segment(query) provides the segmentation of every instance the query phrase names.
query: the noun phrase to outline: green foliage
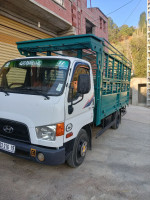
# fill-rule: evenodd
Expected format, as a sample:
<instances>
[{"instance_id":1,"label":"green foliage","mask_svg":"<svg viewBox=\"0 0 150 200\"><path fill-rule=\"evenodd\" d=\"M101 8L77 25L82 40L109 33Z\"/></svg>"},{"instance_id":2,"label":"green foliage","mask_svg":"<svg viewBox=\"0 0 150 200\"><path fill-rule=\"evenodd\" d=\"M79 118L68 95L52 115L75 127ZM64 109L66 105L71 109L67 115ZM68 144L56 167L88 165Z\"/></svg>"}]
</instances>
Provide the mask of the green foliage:
<instances>
[{"instance_id":1,"label":"green foliage","mask_svg":"<svg viewBox=\"0 0 150 200\"><path fill-rule=\"evenodd\" d=\"M119 42L130 37L131 35L132 37L132 35L135 30L135 28L133 26L129 27L128 25L124 25L120 27L117 26L109 16L108 21L108 28L109 40L111 43L115 43L116 44L119 40Z\"/></svg>"},{"instance_id":2,"label":"green foliage","mask_svg":"<svg viewBox=\"0 0 150 200\"><path fill-rule=\"evenodd\" d=\"M109 16L108 21L108 31L109 41L113 43L117 43L116 42L118 38L119 29L117 25L113 22L113 21Z\"/></svg>"},{"instance_id":3,"label":"green foliage","mask_svg":"<svg viewBox=\"0 0 150 200\"><path fill-rule=\"evenodd\" d=\"M146 33L146 23L147 25L146 18L146 14L144 11L142 14L141 12L139 23L138 23L140 31Z\"/></svg>"},{"instance_id":4,"label":"green foliage","mask_svg":"<svg viewBox=\"0 0 150 200\"><path fill-rule=\"evenodd\" d=\"M129 25L123 25L119 28L119 32L118 36L120 41L128 38L134 34L132 33L136 30L135 29L133 26L129 27L127 26Z\"/></svg>"},{"instance_id":5,"label":"green foliage","mask_svg":"<svg viewBox=\"0 0 150 200\"><path fill-rule=\"evenodd\" d=\"M142 13L141 13L139 21L139 27L135 29L133 26L129 27L128 25L123 25L120 27L119 27L115 24L111 18L108 19L108 25L109 41L123 54L130 60L132 61L132 70L134 74L135 77L146 77L146 71L147 67L146 62L146 46L147 41L146 36L146 13L144 12Z\"/></svg>"},{"instance_id":6,"label":"green foliage","mask_svg":"<svg viewBox=\"0 0 150 200\"><path fill-rule=\"evenodd\" d=\"M146 39L146 35L142 35L144 36L137 36L133 37L130 44L131 46L132 57L134 61L134 72L136 77L146 77L146 45L147 41Z\"/></svg>"}]
</instances>

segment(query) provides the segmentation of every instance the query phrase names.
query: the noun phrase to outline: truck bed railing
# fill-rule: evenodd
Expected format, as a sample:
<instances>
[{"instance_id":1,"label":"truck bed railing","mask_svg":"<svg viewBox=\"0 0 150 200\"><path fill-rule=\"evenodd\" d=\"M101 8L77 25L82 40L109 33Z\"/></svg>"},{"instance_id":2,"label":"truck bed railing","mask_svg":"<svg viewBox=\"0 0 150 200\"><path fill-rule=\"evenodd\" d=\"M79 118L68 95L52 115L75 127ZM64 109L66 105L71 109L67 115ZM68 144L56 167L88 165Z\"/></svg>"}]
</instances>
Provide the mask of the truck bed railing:
<instances>
[{"instance_id":1,"label":"truck bed railing","mask_svg":"<svg viewBox=\"0 0 150 200\"><path fill-rule=\"evenodd\" d=\"M21 55L28 56L35 56L43 54L49 56L54 55L69 56L81 58L86 60L90 62L92 67L94 80L95 90L95 100L94 121L96 125L100 124L102 119L129 103L129 93L132 63L120 52L114 47L106 40L95 36L90 34L84 35L69 36L56 38L44 39L28 41L21 42L17 42L17 46L19 51Z\"/></svg>"},{"instance_id":2,"label":"truck bed railing","mask_svg":"<svg viewBox=\"0 0 150 200\"><path fill-rule=\"evenodd\" d=\"M108 48L110 56L114 57L116 58L114 59L119 58L117 59L125 63L126 65L131 66L132 65L131 61L127 58L118 50L113 46L110 44L112 43L110 43L105 39L103 37L104 42L104 46L106 47L107 50Z\"/></svg>"}]
</instances>

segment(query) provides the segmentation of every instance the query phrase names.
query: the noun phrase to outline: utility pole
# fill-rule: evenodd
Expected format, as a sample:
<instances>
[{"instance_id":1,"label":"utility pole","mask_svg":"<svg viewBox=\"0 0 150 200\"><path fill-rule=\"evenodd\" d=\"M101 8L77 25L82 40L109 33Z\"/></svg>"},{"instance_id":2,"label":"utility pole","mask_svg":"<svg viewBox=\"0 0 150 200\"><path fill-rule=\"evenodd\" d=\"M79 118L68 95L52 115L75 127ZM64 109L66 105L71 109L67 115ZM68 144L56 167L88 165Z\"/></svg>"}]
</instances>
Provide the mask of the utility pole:
<instances>
[{"instance_id":1,"label":"utility pole","mask_svg":"<svg viewBox=\"0 0 150 200\"><path fill-rule=\"evenodd\" d=\"M90 8L92 8L92 5L91 0L90 1Z\"/></svg>"},{"instance_id":2,"label":"utility pole","mask_svg":"<svg viewBox=\"0 0 150 200\"><path fill-rule=\"evenodd\" d=\"M150 0L147 0L147 106L150 106Z\"/></svg>"}]
</instances>

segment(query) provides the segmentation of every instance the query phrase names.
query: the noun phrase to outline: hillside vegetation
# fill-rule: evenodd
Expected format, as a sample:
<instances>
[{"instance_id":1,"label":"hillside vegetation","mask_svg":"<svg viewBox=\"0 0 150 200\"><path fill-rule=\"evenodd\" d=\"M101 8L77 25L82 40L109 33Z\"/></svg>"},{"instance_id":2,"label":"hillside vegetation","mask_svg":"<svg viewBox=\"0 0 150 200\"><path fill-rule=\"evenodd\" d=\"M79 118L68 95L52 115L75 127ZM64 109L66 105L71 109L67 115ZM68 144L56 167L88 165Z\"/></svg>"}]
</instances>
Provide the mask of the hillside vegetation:
<instances>
[{"instance_id":1,"label":"hillside vegetation","mask_svg":"<svg viewBox=\"0 0 150 200\"><path fill-rule=\"evenodd\" d=\"M129 27L128 25L124 25L120 27L119 27L115 24L111 18L109 18L108 24L109 42L112 44L132 62L132 75L136 77L146 77L146 68L147 70L146 57L147 40L146 31L147 31L146 27L146 14L144 11L140 16L138 28L132 27L134 26Z\"/></svg>"}]
</instances>

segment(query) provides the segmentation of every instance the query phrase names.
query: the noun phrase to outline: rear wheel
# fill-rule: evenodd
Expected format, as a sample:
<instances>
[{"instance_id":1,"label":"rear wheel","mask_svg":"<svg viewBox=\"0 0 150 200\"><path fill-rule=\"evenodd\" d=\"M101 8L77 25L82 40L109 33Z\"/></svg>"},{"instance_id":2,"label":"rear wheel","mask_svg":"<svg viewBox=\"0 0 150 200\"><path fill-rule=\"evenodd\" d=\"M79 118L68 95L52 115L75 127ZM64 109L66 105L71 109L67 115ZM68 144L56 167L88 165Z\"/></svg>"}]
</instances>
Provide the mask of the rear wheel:
<instances>
[{"instance_id":1,"label":"rear wheel","mask_svg":"<svg viewBox=\"0 0 150 200\"><path fill-rule=\"evenodd\" d=\"M77 167L83 163L81 162L83 162L86 155L89 139L87 134L85 130L81 129L76 139L75 140L73 150L70 155L67 161L67 164L72 167L74 168Z\"/></svg>"},{"instance_id":2,"label":"rear wheel","mask_svg":"<svg viewBox=\"0 0 150 200\"><path fill-rule=\"evenodd\" d=\"M118 129L120 122L120 118L121 118L119 110L118 113L117 111L115 117L116 119L114 125L113 124L112 129Z\"/></svg>"}]
</instances>

